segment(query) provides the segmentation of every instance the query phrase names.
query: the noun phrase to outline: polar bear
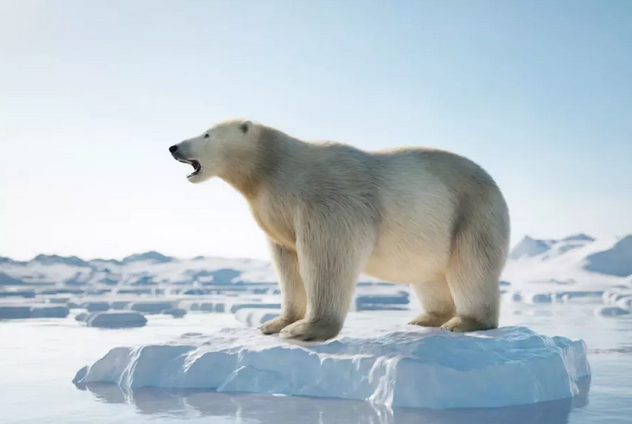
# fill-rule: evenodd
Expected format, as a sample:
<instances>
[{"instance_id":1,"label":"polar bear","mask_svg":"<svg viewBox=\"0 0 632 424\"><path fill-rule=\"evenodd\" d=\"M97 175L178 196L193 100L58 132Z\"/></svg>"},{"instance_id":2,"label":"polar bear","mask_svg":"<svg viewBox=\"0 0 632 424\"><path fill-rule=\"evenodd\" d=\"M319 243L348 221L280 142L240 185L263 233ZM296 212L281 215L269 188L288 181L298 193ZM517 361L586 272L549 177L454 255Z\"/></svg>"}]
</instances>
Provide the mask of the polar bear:
<instances>
[{"instance_id":1,"label":"polar bear","mask_svg":"<svg viewBox=\"0 0 632 424\"><path fill-rule=\"evenodd\" d=\"M497 185L487 172L469 159L446 151L415 147L370 152L335 142L306 142L265 125L246 120L228 120L215 125L204 133L168 148L174 158L194 167L187 179L194 184L216 177L221 178L241 193L248 202L255 220L267 236L282 295L281 315L258 327L263 334L281 333L279 337L304 341L323 341L336 337L342 328L350 307L357 279L362 272L389 282L412 285L424 312L409 323L459 332L497 328L499 311L499 279L508 251L510 224L507 204Z\"/></svg>"}]
</instances>

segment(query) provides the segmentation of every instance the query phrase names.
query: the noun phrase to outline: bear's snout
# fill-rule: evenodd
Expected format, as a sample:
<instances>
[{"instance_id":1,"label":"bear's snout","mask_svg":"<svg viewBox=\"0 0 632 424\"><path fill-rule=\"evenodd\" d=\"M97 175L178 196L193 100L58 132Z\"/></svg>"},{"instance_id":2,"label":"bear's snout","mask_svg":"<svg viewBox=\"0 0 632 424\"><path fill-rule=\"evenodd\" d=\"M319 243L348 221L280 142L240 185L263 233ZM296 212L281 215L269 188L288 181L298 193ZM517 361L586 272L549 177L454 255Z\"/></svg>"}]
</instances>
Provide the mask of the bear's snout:
<instances>
[{"instance_id":1,"label":"bear's snout","mask_svg":"<svg viewBox=\"0 0 632 424\"><path fill-rule=\"evenodd\" d=\"M169 147L169 151L172 155L173 154L178 150L178 146L177 145L173 145Z\"/></svg>"}]
</instances>

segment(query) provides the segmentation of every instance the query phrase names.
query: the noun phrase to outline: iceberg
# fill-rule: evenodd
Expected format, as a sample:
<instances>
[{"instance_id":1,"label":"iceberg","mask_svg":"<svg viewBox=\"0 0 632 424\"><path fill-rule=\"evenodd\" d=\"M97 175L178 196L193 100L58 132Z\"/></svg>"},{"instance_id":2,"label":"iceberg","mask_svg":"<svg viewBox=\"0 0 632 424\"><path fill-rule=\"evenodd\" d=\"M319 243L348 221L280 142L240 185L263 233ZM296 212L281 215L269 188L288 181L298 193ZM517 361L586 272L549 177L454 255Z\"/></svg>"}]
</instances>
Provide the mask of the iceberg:
<instances>
[{"instance_id":1,"label":"iceberg","mask_svg":"<svg viewBox=\"0 0 632 424\"><path fill-rule=\"evenodd\" d=\"M90 312L106 311L110 309L111 306L109 302L103 301L89 301L91 302L86 302L81 304L80 306Z\"/></svg>"},{"instance_id":2,"label":"iceberg","mask_svg":"<svg viewBox=\"0 0 632 424\"><path fill-rule=\"evenodd\" d=\"M594 312L596 316L611 317L631 314L630 310L617 306L607 306L605 305L595 308Z\"/></svg>"},{"instance_id":3,"label":"iceberg","mask_svg":"<svg viewBox=\"0 0 632 424\"><path fill-rule=\"evenodd\" d=\"M146 325L147 320L141 313L136 312L107 311L109 312L96 312L81 316L76 317L77 321L81 321L85 322L87 326L91 327L108 328L125 328L142 327Z\"/></svg>"},{"instance_id":4,"label":"iceberg","mask_svg":"<svg viewBox=\"0 0 632 424\"><path fill-rule=\"evenodd\" d=\"M38 318L66 318L70 312L68 307L59 305L37 304L21 304L0 304L0 319L15 319Z\"/></svg>"},{"instance_id":5,"label":"iceberg","mask_svg":"<svg viewBox=\"0 0 632 424\"><path fill-rule=\"evenodd\" d=\"M162 314L166 315L170 315L174 317L175 318L181 318L185 316L187 312L185 309L179 308L169 308L171 309L166 309L162 311Z\"/></svg>"},{"instance_id":6,"label":"iceberg","mask_svg":"<svg viewBox=\"0 0 632 424\"><path fill-rule=\"evenodd\" d=\"M68 307L60 305L35 305L31 307L31 318L66 318L69 314L70 311Z\"/></svg>"},{"instance_id":7,"label":"iceberg","mask_svg":"<svg viewBox=\"0 0 632 424\"><path fill-rule=\"evenodd\" d=\"M127 309L134 311L139 312L150 314L159 314L166 310L174 308L173 302L167 301L141 301L137 302L133 302L127 305Z\"/></svg>"},{"instance_id":8,"label":"iceberg","mask_svg":"<svg viewBox=\"0 0 632 424\"><path fill-rule=\"evenodd\" d=\"M433 408L437 409L503 407L572 398L580 393L579 384L591 375L584 341L541 335L525 327L514 326L487 331L464 333L454 333L425 328L344 330L338 338L319 344L297 344L272 336L263 336L251 328L228 328L209 335L187 334L169 343L132 347L117 347L93 364L78 371L72 382L80 387L96 383L114 383L126 392L142 388L181 389L201 389L232 393L259 393L362 400L391 407Z\"/></svg>"}]
</instances>

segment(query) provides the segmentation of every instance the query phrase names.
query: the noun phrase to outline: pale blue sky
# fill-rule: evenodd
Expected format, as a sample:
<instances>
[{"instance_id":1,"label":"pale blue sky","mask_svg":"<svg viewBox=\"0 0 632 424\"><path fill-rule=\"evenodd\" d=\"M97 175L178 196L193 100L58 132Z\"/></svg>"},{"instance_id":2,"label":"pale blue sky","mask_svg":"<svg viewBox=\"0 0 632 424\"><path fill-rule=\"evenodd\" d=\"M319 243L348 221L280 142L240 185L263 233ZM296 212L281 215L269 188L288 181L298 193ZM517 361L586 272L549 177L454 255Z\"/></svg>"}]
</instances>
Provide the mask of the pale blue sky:
<instances>
[{"instance_id":1,"label":"pale blue sky","mask_svg":"<svg viewBox=\"0 0 632 424\"><path fill-rule=\"evenodd\" d=\"M66 1L2 0L0 10L0 255L26 259L40 252L87 257L119 257L134 252L152 249L179 256L210 255L267 257L264 240L241 197L220 180L194 186L184 179L188 170L169 156L167 146L200 132L220 119L239 116L270 124L298 137L339 140L368 150L405 144L436 146L469 156L487 169L502 187L511 208L514 242L526 233L539 237L558 237L582 231L599 237L632 233L632 1L336 1L279 0L271 1Z\"/></svg>"}]
</instances>

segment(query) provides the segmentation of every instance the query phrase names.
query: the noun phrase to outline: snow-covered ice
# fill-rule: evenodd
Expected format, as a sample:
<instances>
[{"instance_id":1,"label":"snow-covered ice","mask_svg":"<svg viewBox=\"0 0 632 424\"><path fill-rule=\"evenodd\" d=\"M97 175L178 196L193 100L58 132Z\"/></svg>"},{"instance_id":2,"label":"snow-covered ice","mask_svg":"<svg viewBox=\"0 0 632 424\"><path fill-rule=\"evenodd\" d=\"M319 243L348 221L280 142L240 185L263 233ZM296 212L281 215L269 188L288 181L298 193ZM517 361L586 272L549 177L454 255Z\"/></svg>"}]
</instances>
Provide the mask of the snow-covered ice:
<instances>
[{"instance_id":1,"label":"snow-covered ice","mask_svg":"<svg viewBox=\"0 0 632 424\"><path fill-rule=\"evenodd\" d=\"M322 344L296 345L273 336L263 336L251 328L224 329L210 335L186 334L171 343L136 347L119 347L113 349L97 362L80 370L72 381L78 385L93 383L116 383L125 391L144 387L210 389L225 392L254 392L365 400L390 406L436 408L496 407L526 404L572 397L579 393L577 382L590 375L585 343L561 337L549 337L538 334L525 327L507 327L491 331L460 334L431 329L411 327L404 330L368 330L343 333L336 339Z\"/></svg>"},{"instance_id":2,"label":"snow-covered ice","mask_svg":"<svg viewBox=\"0 0 632 424\"><path fill-rule=\"evenodd\" d=\"M241 309L247 308L252 309L252 308L257 309L281 309L281 303L267 303L239 302L231 304L230 311L233 314L237 312Z\"/></svg>"},{"instance_id":3,"label":"snow-covered ice","mask_svg":"<svg viewBox=\"0 0 632 424\"><path fill-rule=\"evenodd\" d=\"M266 308L242 308L237 311L234 315L237 320L242 323L249 327L257 327L267 321L275 318L280 315L280 309L272 308L264 309Z\"/></svg>"},{"instance_id":4,"label":"snow-covered ice","mask_svg":"<svg viewBox=\"0 0 632 424\"><path fill-rule=\"evenodd\" d=\"M146 325L147 319L141 314L137 312L109 311L107 312L99 312L91 313L85 316L83 321L90 327L109 328L120 328L141 327Z\"/></svg>"}]
</instances>

